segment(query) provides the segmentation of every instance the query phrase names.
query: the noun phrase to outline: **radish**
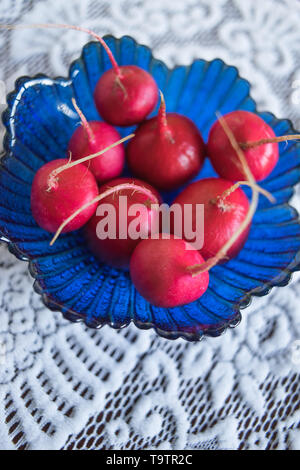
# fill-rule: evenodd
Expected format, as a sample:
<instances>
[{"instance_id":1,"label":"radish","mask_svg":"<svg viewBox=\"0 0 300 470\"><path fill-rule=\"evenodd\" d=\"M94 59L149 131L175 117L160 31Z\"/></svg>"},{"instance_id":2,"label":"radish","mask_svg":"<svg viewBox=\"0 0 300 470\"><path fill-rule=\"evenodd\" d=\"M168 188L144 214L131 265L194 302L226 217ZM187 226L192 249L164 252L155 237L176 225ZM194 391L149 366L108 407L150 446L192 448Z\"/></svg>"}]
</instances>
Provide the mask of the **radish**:
<instances>
[{"instance_id":1,"label":"radish","mask_svg":"<svg viewBox=\"0 0 300 470\"><path fill-rule=\"evenodd\" d=\"M83 226L93 214L97 207L97 203L88 204L99 194L97 183L94 176L85 165L81 164L101 155L132 137L132 134L123 138L97 153L84 157L74 162L66 159L59 159L53 160L43 165L36 173L33 180L31 190L31 208L33 217L39 226L50 232L56 232L63 225L61 232L67 232L76 230ZM76 211L79 213L67 223L63 224ZM81 211L78 210L83 206L87 206Z\"/></svg>"},{"instance_id":2,"label":"radish","mask_svg":"<svg viewBox=\"0 0 300 470\"><path fill-rule=\"evenodd\" d=\"M10 30L21 29L70 29L86 33L90 35L100 42L107 54L112 65L112 69L107 70L100 78L97 83L94 92L94 99L98 111L105 121L116 126L128 126L136 124L144 120L148 114L152 112L157 103L158 93L158 89L155 81L149 73L138 66L132 65L119 66L116 61L110 49L103 39L94 32L86 28L74 25L60 24L21 24L19 25L0 25L0 29L6 29Z\"/></svg>"},{"instance_id":3,"label":"radish","mask_svg":"<svg viewBox=\"0 0 300 470\"><path fill-rule=\"evenodd\" d=\"M128 160L129 166L134 175L152 184L156 187L163 190L169 190L177 188L198 174L203 164L205 154L203 140L199 131L193 122L185 116L175 113L166 113L166 108L164 99L161 92L161 104L157 116L141 124L136 131L136 134L128 146Z\"/></svg>"},{"instance_id":4,"label":"radish","mask_svg":"<svg viewBox=\"0 0 300 470\"><path fill-rule=\"evenodd\" d=\"M76 129L71 138L68 145L68 151L72 156L72 160L76 160L94 153L106 148L111 144L121 139L120 135L114 127L104 122L96 121L92 121L88 122L73 98L72 101L73 105L80 117L82 125ZM122 172L125 161L125 152L124 145L119 145L107 151L104 154L84 163L94 175L97 180L102 183L119 176Z\"/></svg>"},{"instance_id":5,"label":"radish","mask_svg":"<svg viewBox=\"0 0 300 470\"><path fill-rule=\"evenodd\" d=\"M241 188L236 188L232 186L232 182L219 178L206 178L188 185L175 199L174 204L179 204L183 210L185 204L192 204L193 208L192 213L192 221L193 231L195 231L195 220L196 204L204 204L204 245L201 251L202 256L206 259L215 255L233 235L247 215L249 208L249 203L247 197ZM250 223L227 252L227 258L235 257L246 241L250 227Z\"/></svg>"},{"instance_id":6,"label":"radish","mask_svg":"<svg viewBox=\"0 0 300 470\"><path fill-rule=\"evenodd\" d=\"M136 179L126 178L118 178L100 187L99 197L111 190L107 197L102 198L101 202L96 212L85 227L84 233L89 247L98 259L114 267L124 269L128 268L130 257L137 244L150 233L151 225L151 220L155 215L155 210L150 207L151 203L155 204L160 201L160 197L157 191L145 182ZM100 239L97 234L97 226L101 220L104 221L104 214L99 214L102 204L109 204L114 208L116 216L115 221L115 239L110 238ZM133 239L128 236L128 227L135 217L127 214L134 204L148 204L145 208L145 213L140 215L139 226L139 231L141 234L137 239ZM126 202L120 199L120 196L127 196Z\"/></svg>"},{"instance_id":7,"label":"radish","mask_svg":"<svg viewBox=\"0 0 300 470\"><path fill-rule=\"evenodd\" d=\"M33 180L31 191L31 208L33 217L39 226L50 232L56 232L62 222L81 206L96 197L98 193L98 187L95 179L93 175L84 165L80 164L70 168L62 172L58 180L55 175L55 171L64 165L68 165L68 159L57 159L44 164L37 172ZM63 232L69 232L81 228L95 212L97 205L96 203L89 206L68 224L64 227Z\"/></svg>"},{"instance_id":8,"label":"radish","mask_svg":"<svg viewBox=\"0 0 300 470\"><path fill-rule=\"evenodd\" d=\"M194 301L202 296L207 289L209 282L209 274L207 271L193 277L188 268L193 265L200 265L204 262L203 258L199 252L191 247L186 241L164 234L158 239L149 239L141 241L134 250L130 262L130 273L131 279L138 292L151 304L159 307L170 308L186 304ZM164 240L163 236L170 237Z\"/></svg>"},{"instance_id":9,"label":"radish","mask_svg":"<svg viewBox=\"0 0 300 470\"><path fill-rule=\"evenodd\" d=\"M261 181L269 175L277 163L279 155L278 144L272 140L276 137L273 130L264 120L254 113L242 110L238 110L227 114L223 117L233 134L238 143L246 143L249 141L259 141L262 139L271 139L271 142L251 148L242 147L249 167L256 181ZM218 174L222 177L232 181L241 180L245 177L236 153L232 147L228 138L218 120L215 122L210 131L207 146L207 152L214 168Z\"/></svg>"},{"instance_id":10,"label":"radish","mask_svg":"<svg viewBox=\"0 0 300 470\"><path fill-rule=\"evenodd\" d=\"M254 113L242 110L238 110L223 116L223 124L228 125L226 133L221 123L220 119L214 123L210 131L207 146L207 152L214 168L221 177L234 181L243 179L246 175L245 170L245 162L246 162L255 180L260 181L266 178L271 172L278 161L279 155L278 143L290 140L295 140L300 139L300 134L278 136L276 137L273 130L264 120ZM238 144L239 149L243 150L242 158L245 159L243 165L238 156L237 149L234 145L228 134L228 129Z\"/></svg>"}]
</instances>

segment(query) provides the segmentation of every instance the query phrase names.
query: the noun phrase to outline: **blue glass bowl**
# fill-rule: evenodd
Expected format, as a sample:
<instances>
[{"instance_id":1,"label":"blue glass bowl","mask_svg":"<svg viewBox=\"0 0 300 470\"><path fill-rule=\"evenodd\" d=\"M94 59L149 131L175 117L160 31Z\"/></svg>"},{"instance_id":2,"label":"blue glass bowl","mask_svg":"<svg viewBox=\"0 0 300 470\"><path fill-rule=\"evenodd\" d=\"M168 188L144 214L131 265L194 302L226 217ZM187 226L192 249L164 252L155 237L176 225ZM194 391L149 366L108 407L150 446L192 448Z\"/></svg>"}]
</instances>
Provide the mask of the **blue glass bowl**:
<instances>
[{"instance_id":1,"label":"blue glass bowl","mask_svg":"<svg viewBox=\"0 0 300 470\"><path fill-rule=\"evenodd\" d=\"M28 261L31 275L35 278L34 287L50 310L59 310L70 321L83 321L90 327L100 327L107 324L115 328L124 327L132 321L140 328L154 328L159 335L171 339L182 337L188 340L199 340L203 335L218 336L228 327L234 327L241 321L240 309L248 305L252 295L266 295L273 286L287 285L293 271L299 269L300 229L298 214L288 203L293 193L293 187L300 179L300 145L294 142L280 144L280 158L275 170L261 185L276 196L276 204L272 205L265 198L261 198L246 245L237 257L224 265L217 266L211 271L209 289L199 300L180 308L164 309L151 306L137 293L130 280L129 273L116 270L98 262L88 250L79 231L61 236L52 248L48 245L51 235L38 227L32 217L30 207L30 189L35 172L48 160L65 157L68 142L79 121L71 103L73 95L89 120L100 119L93 101L93 90L101 74L111 66L107 55L98 43L91 42L84 47L81 57L72 63L68 79L60 78L53 79L40 75L33 78L23 77L16 81L16 90L8 96L8 108L2 116L7 130L4 142L6 154L1 160L0 179L0 227L1 239L7 242L11 252L21 259ZM210 128L216 117L217 110L223 114L238 109L256 112L256 106L249 94L249 83L240 77L236 68L226 65L220 58L212 61L197 60L189 67L182 66L169 70L161 61L154 59L149 48L138 44L128 36L116 39L108 35L105 39L120 64L135 64L149 71L165 95L168 111L177 111L193 119L206 140ZM295 132L289 120L277 120L271 113L258 113L262 118L271 125L278 136ZM197 179L214 175L211 165L208 160ZM127 135L135 127L119 129L121 135ZM168 202L174 198L174 193L164 196Z\"/></svg>"}]
</instances>

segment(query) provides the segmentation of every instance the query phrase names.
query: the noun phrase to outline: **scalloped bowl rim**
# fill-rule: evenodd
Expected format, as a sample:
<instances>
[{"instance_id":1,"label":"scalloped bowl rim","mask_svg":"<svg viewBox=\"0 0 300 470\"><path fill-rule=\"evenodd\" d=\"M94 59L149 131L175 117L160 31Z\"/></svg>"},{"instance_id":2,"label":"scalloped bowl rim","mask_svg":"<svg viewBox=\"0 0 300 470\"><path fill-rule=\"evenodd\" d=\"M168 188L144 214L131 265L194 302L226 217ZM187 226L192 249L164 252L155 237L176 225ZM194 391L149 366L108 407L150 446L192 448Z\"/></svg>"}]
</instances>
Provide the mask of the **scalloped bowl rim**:
<instances>
[{"instance_id":1,"label":"scalloped bowl rim","mask_svg":"<svg viewBox=\"0 0 300 470\"><path fill-rule=\"evenodd\" d=\"M178 332L168 332L160 329L152 322L143 323L132 318L120 326L108 321L104 321L98 324L89 324L86 318L80 313L68 308L64 311L65 307L62 305L53 301L43 290L37 278L34 267L35 264L27 254L21 251L17 245L6 237L0 229L0 241L4 242L9 250L17 259L28 262L28 270L31 276L34 280L33 287L35 292L40 296L45 307L53 311L57 311L61 312L64 318L74 323L83 323L89 328L99 329L106 325L116 329L122 329L133 323L140 329L148 329L153 328L156 333L161 337L165 339L176 339L180 338L193 342L201 340L205 336L219 336L225 333L228 328L234 328L239 325L242 319L240 310L244 309L250 305L253 297L261 297L269 294L273 287L282 287L288 285L292 278L293 272L300 271L300 249L295 254L293 267L288 266L281 271L286 274L282 280L278 282L274 279L266 282L246 293L236 305L237 308L230 320L225 321L217 325L213 328L203 329L199 332L195 333ZM118 38L111 35L104 35L103 39L113 39L119 41L124 38L128 38L141 47L147 48L150 53L151 61L153 59L169 72L173 71L178 68L185 67L190 68L197 60L203 60L208 64L218 60L225 66L236 70L237 75L237 79L243 80L249 87L249 91L248 95L254 105L254 112L258 112L256 102L252 97L250 93L251 89L251 84L248 80L241 76L237 67L233 65L229 65L220 58L217 57L211 60L199 59L194 59L190 65L176 65L170 69L162 60L154 58L152 51L149 46L143 44L138 42L130 35L125 35ZM92 44L99 44L95 41L89 41L83 47L80 55L70 63L68 71L68 77L56 76L52 78L42 73L38 73L32 77L28 76L21 76L16 79L14 90L7 94L7 103L17 94L17 90L20 82L25 82L34 80L40 78L47 78L53 81L59 81L72 82L70 75L70 71L75 63L83 58L84 51ZM3 139L4 150L0 157L0 172L4 158L9 158L12 154L8 147L8 142L12 137L5 123L5 114L10 111L10 107L8 106L2 113L2 121L5 126L5 133ZM261 113L266 113L275 118L277 122L287 122L292 132L297 133L290 119L278 119L272 112L266 111L261 111ZM282 205L293 209L299 221L299 214L296 208L285 202ZM295 189L295 185L291 186L292 193L288 201L293 197ZM300 149L300 142L296 142L295 146Z\"/></svg>"}]
</instances>

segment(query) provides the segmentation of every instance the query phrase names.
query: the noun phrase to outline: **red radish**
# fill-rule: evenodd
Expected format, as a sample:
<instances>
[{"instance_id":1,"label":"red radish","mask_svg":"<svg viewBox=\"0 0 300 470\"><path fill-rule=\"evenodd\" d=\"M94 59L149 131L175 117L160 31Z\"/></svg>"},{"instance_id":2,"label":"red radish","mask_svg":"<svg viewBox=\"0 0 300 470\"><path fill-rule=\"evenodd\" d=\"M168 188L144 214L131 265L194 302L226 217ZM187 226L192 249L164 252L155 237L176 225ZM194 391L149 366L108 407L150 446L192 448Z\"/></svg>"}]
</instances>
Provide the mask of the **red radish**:
<instances>
[{"instance_id":1,"label":"red radish","mask_svg":"<svg viewBox=\"0 0 300 470\"><path fill-rule=\"evenodd\" d=\"M165 102L161 93L161 105L157 116L141 124L136 131L136 134L128 146L128 162L131 170L138 177L143 179L152 184L156 187L163 190L170 190L180 186L198 174L203 164L205 154L203 140L199 131L193 122L185 116L175 113L166 113Z\"/></svg>"},{"instance_id":2,"label":"red radish","mask_svg":"<svg viewBox=\"0 0 300 470\"><path fill-rule=\"evenodd\" d=\"M50 232L56 232L62 222L66 219L80 207L97 196L98 192L98 187L95 179L93 175L84 165L80 164L72 167L60 173L59 178L55 176L55 171L68 163L68 159L57 159L44 164L37 172L33 180L31 191L31 203L32 215L39 226ZM89 206L64 227L63 232L69 232L81 228L93 214L97 208L97 204L95 203Z\"/></svg>"},{"instance_id":3,"label":"red radish","mask_svg":"<svg viewBox=\"0 0 300 470\"><path fill-rule=\"evenodd\" d=\"M108 122L116 126L130 126L141 122L152 112L155 107L157 102L158 90L156 83L150 74L141 68L134 65L127 65L107 70L100 78L96 86L94 93L94 98L97 109L100 115Z\"/></svg>"},{"instance_id":4,"label":"red radish","mask_svg":"<svg viewBox=\"0 0 300 470\"><path fill-rule=\"evenodd\" d=\"M81 119L82 125L76 129L71 138L68 145L68 152L71 152L72 160L76 160L81 158L98 152L106 148L115 142L122 138L114 127L104 122L96 121L92 121L88 122L76 103L72 98L73 105ZM94 175L99 182L102 183L119 176L122 172L125 161L125 152L124 145L119 145L103 153L105 154L84 163Z\"/></svg>"},{"instance_id":5,"label":"red radish","mask_svg":"<svg viewBox=\"0 0 300 470\"><path fill-rule=\"evenodd\" d=\"M108 123L118 126L128 126L136 124L144 120L147 116L156 106L158 95L158 89L155 81L149 73L137 66L133 65L119 66L108 46L102 38L94 32L86 28L74 25L60 24L26 24L24 25L0 25L0 29L6 29L10 30L31 28L32 29L71 29L87 33L96 39L104 48L111 62L113 68L105 72L100 78L96 85L94 92L94 100L99 113Z\"/></svg>"},{"instance_id":6,"label":"red radish","mask_svg":"<svg viewBox=\"0 0 300 470\"><path fill-rule=\"evenodd\" d=\"M151 220L155 214L153 210L148 203L157 204L160 202L160 197L157 191L152 187L146 183L137 179L127 178L118 178L100 187L99 195L102 195L110 189L112 190L108 196L101 200L99 207L103 204L110 204L115 208L116 218L116 238L112 239L108 238L104 239L99 239L96 232L98 223L106 217L97 215L97 211L89 221L85 228L85 234L89 247L98 259L114 267L123 269L128 268L130 257L135 247L141 240L141 238L136 239L132 239L127 235L128 227L135 217L128 215L128 211L135 204L148 204L146 208L147 212L142 217L139 229L146 236L150 233L151 225ZM122 211L120 209L120 201L119 196L127 196L127 204L128 210ZM125 233L123 238L120 237L119 231L121 226L125 228ZM118 191L116 190L121 185L124 188ZM142 188L142 191L138 191L137 188ZM146 193L144 189L148 190Z\"/></svg>"},{"instance_id":7,"label":"red radish","mask_svg":"<svg viewBox=\"0 0 300 470\"><path fill-rule=\"evenodd\" d=\"M254 113L242 110L238 110L227 114L223 118L232 132L237 142L241 144L250 170L255 180L260 181L267 177L271 172L275 166L278 160L279 154L277 140L273 130L264 120ZM207 146L207 152L214 168L218 174L222 177L232 181L243 180L245 176L236 152L233 148L219 120L215 122L210 131ZM248 147L247 142L260 141L266 139L272 142L259 145Z\"/></svg>"},{"instance_id":8,"label":"red radish","mask_svg":"<svg viewBox=\"0 0 300 470\"><path fill-rule=\"evenodd\" d=\"M175 199L174 204L180 204L183 212L185 204L193 204L192 217L192 222L193 232L196 228L195 222L196 218L196 204L204 204L204 247L200 250L202 255L205 259L215 256L217 253L233 235L239 227L249 211L249 203L245 194L242 189L233 187L231 182L227 180L219 178L206 178L188 185ZM250 227L250 223L247 228L241 233L236 241L227 252L227 258L235 257L246 241Z\"/></svg>"},{"instance_id":9,"label":"red radish","mask_svg":"<svg viewBox=\"0 0 300 470\"><path fill-rule=\"evenodd\" d=\"M209 274L207 271L193 277L188 269L191 265L201 265L204 261L200 253L194 249L185 241L172 236L168 239L163 239L161 234L159 239L147 239L138 244L133 253L130 262L130 273L132 281L139 293L148 301L153 305L166 308L170 308L186 304L194 301L201 297L207 289L209 282Z\"/></svg>"}]
</instances>

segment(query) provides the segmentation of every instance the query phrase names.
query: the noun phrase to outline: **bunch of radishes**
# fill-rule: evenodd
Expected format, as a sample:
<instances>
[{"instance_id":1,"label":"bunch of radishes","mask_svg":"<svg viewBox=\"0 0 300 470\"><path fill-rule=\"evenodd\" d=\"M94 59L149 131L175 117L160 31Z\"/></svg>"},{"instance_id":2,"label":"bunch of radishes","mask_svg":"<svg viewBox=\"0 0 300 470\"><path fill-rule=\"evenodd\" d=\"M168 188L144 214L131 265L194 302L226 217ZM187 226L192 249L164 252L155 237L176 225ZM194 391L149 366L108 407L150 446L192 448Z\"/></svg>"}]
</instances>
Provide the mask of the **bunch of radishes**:
<instances>
[{"instance_id":1,"label":"bunch of radishes","mask_svg":"<svg viewBox=\"0 0 300 470\"><path fill-rule=\"evenodd\" d=\"M277 140L272 129L258 115L245 111L235 111L219 118L211 128L206 146L198 129L190 119L177 113L167 113L162 93L160 108L156 117L144 120L154 110L158 99L158 88L150 74L135 65L118 66L111 52L103 40L91 32L101 43L108 53L113 66L100 77L94 92L95 105L105 122L96 121L88 122L73 99L73 104L81 119L81 126L76 129L68 145L69 158L54 160L41 167L36 174L32 184L31 199L32 214L38 225L48 231L56 234L52 243L61 232L69 232L84 227L84 235L91 251L103 262L117 268L129 268L132 281L142 296L152 304L161 307L174 307L191 302L202 296L209 284L209 269L216 264L236 256L247 239L253 214L257 205L259 188L255 182L266 178L276 164L279 154ZM188 185L174 201L180 205L189 204L204 204L204 245L200 252L189 245L188 241L172 235L168 237L162 233L155 239L147 237L153 212L153 205L162 202L158 190L172 190L186 183L199 173L206 155L210 158L212 165L220 177L203 179ZM141 238L133 240L125 234L120 234L114 239L98 239L95 228L103 215L103 203L114 205L119 223L120 199L116 195L127 196L128 206L127 225L132 218L129 214L131 205L138 203L146 204L147 209L140 221ZM126 151L117 131L113 126L126 126L134 124L138 125L134 136L128 144ZM124 167L125 153L133 178L120 177ZM251 186L253 195L251 205L241 187L243 183Z\"/></svg>"}]
</instances>

